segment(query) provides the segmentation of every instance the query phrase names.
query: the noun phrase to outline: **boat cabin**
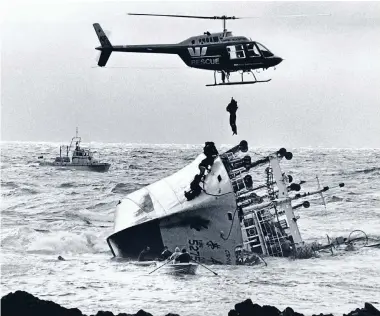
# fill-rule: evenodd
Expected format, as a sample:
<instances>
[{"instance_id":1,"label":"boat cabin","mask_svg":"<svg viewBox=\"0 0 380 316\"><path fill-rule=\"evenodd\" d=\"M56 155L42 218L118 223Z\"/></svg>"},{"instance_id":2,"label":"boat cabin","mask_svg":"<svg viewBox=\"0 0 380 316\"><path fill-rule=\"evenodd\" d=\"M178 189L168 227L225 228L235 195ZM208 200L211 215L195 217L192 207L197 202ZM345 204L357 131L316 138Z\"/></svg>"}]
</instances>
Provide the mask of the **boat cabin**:
<instances>
[{"instance_id":1,"label":"boat cabin","mask_svg":"<svg viewBox=\"0 0 380 316\"><path fill-rule=\"evenodd\" d=\"M88 149L81 148L80 146L81 138L77 136L72 138L70 146L60 146L60 156L56 157L54 163L57 164L62 164L67 165L65 164L82 165L88 165L94 163L98 161L94 158L94 153ZM73 152L70 160L69 153ZM66 155L63 154L64 151L66 151Z\"/></svg>"}]
</instances>

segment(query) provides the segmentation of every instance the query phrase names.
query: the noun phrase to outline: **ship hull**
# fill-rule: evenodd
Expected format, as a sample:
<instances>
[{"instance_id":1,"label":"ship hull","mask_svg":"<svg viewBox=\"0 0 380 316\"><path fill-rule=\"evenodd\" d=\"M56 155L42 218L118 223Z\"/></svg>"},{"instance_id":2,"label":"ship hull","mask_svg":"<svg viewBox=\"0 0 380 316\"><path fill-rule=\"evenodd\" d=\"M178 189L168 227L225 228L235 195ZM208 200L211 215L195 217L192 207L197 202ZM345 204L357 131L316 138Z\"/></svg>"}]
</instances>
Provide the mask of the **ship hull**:
<instances>
[{"instance_id":1,"label":"ship hull","mask_svg":"<svg viewBox=\"0 0 380 316\"><path fill-rule=\"evenodd\" d=\"M173 175L132 193L118 203L115 214L115 232L106 239L114 256L135 259L144 248L149 246L151 250L151 260L156 259L166 245L173 252L176 246L181 249L186 248L194 260L202 263L217 264L236 264L235 247L242 244L241 230L236 210L237 208L232 186L227 173L220 158L216 159L210 173L206 176L204 187L206 192L202 192L195 200L187 201L184 194L195 174L199 173L198 164L206 156L200 155L194 162ZM232 220L232 214L236 215Z\"/></svg>"}]
</instances>

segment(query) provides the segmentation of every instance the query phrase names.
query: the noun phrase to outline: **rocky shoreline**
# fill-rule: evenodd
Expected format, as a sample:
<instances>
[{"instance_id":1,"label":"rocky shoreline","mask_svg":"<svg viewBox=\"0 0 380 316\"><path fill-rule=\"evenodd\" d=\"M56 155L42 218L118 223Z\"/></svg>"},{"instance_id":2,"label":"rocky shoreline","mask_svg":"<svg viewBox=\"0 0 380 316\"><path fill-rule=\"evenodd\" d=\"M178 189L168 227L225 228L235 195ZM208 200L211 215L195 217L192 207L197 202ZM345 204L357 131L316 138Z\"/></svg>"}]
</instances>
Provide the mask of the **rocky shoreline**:
<instances>
[{"instance_id":1,"label":"rocky shoreline","mask_svg":"<svg viewBox=\"0 0 380 316\"><path fill-rule=\"evenodd\" d=\"M41 300L38 298L27 292L21 291L15 291L17 292L7 294L1 298L1 316L25 316L29 315L38 316L87 316L78 309L74 308L67 309L51 301ZM303 314L295 312L292 308L288 307L281 311L273 306L265 305L261 306L253 303L250 299L248 299L240 303L236 303L235 308L228 312L228 316L303 316ZM358 308L348 314L342 314L345 316L380 316L380 311L371 304L366 302L363 309ZM153 315L140 309L137 313L133 314L124 313L114 314L108 311L98 311L95 316L153 316ZM314 315L323 316L332 316L332 314L324 314L320 313ZM165 316L178 316L180 315L170 313ZM207 312L200 312L199 315L207 315Z\"/></svg>"}]
</instances>

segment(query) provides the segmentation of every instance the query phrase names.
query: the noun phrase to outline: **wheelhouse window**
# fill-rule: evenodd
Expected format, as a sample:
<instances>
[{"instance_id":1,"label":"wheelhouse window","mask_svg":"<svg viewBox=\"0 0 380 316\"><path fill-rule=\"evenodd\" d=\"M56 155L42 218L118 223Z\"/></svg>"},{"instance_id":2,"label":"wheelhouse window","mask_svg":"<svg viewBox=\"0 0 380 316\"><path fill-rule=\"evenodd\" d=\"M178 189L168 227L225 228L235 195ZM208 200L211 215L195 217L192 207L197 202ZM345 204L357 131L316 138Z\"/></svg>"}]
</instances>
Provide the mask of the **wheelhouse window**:
<instances>
[{"instance_id":1,"label":"wheelhouse window","mask_svg":"<svg viewBox=\"0 0 380 316\"><path fill-rule=\"evenodd\" d=\"M219 38L216 36L213 37L213 42L219 42Z\"/></svg>"},{"instance_id":2,"label":"wheelhouse window","mask_svg":"<svg viewBox=\"0 0 380 316\"><path fill-rule=\"evenodd\" d=\"M230 59L243 59L245 58L245 54L244 50L243 45L239 44L240 45L235 45L227 46L227 51L229 55Z\"/></svg>"},{"instance_id":3,"label":"wheelhouse window","mask_svg":"<svg viewBox=\"0 0 380 316\"><path fill-rule=\"evenodd\" d=\"M256 228L254 227L253 227L247 230L247 236L249 237L258 235L257 232Z\"/></svg>"},{"instance_id":4,"label":"wheelhouse window","mask_svg":"<svg viewBox=\"0 0 380 316\"><path fill-rule=\"evenodd\" d=\"M265 57L269 57L273 56L273 52L272 54L266 47L261 44L256 42L256 44L260 50L263 56Z\"/></svg>"},{"instance_id":5,"label":"wheelhouse window","mask_svg":"<svg viewBox=\"0 0 380 316\"><path fill-rule=\"evenodd\" d=\"M254 224L253 218L247 218L249 219L245 219L244 222L244 226L246 227L253 226Z\"/></svg>"},{"instance_id":6,"label":"wheelhouse window","mask_svg":"<svg viewBox=\"0 0 380 316\"><path fill-rule=\"evenodd\" d=\"M246 45L247 49L247 56L251 58L260 57L261 57L261 55L258 49L254 43L250 43Z\"/></svg>"}]
</instances>

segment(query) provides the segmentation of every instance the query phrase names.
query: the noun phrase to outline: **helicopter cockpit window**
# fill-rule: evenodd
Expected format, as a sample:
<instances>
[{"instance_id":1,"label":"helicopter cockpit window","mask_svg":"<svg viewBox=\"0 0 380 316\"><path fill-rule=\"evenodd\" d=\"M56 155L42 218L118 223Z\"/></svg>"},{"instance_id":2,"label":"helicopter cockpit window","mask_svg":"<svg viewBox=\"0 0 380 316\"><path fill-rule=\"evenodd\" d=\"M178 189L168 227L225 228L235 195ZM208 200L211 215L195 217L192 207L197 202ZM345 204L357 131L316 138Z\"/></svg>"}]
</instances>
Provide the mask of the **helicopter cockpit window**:
<instances>
[{"instance_id":1,"label":"helicopter cockpit window","mask_svg":"<svg viewBox=\"0 0 380 316\"><path fill-rule=\"evenodd\" d=\"M227 51L229 55L230 59L243 59L245 58L245 54L244 50L243 45L239 44L240 45L235 45L227 46Z\"/></svg>"},{"instance_id":2,"label":"helicopter cockpit window","mask_svg":"<svg viewBox=\"0 0 380 316\"><path fill-rule=\"evenodd\" d=\"M272 54L266 47L261 44L256 42L256 44L260 50L264 57L269 57L273 56L273 52Z\"/></svg>"},{"instance_id":3,"label":"helicopter cockpit window","mask_svg":"<svg viewBox=\"0 0 380 316\"><path fill-rule=\"evenodd\" d=\"M250 43L246 45L247 47L247 56L251 58L257 57L261 57L260 53L258 49L255 45L254 43Z\"/></svg>"}]
</instances>

